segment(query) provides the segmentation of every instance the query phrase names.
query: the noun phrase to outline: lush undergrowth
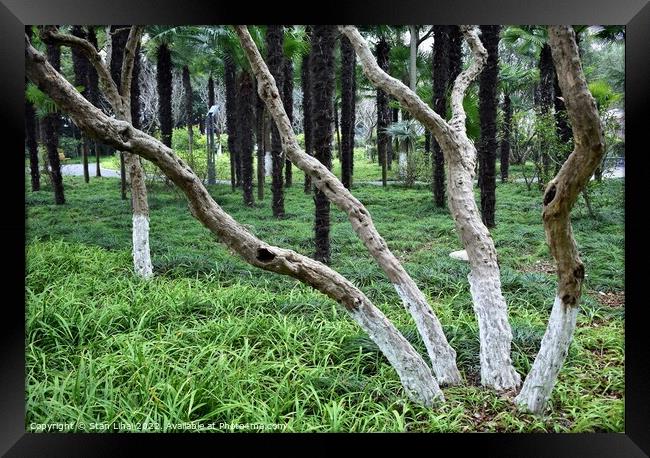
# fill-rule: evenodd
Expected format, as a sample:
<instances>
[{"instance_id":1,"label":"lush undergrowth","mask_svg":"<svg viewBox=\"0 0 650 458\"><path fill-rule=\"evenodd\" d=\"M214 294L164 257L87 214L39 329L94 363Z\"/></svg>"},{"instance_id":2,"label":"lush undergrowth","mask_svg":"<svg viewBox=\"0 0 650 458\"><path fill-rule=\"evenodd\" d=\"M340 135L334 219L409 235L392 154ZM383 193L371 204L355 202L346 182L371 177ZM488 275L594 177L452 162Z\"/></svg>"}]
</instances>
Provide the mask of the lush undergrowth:
<instances>
[{"instance_id":1,"label":"lush undergrowth","mask_svg":"<svg viewBox=\"0 0 650 458\"><path fill-rule=\"evenodd\" d=\"M449 213L434 207L427 188L357 186L353 193L368 207L380 232L431 301L457 354L466 385L444 389L447 403L430 410L407 401L396 374L340 306L297 281L252 268L232 254L190 215L184 196L156 182L150 189L152 255L156 274L152 281L139 281L132 275L129 204L120 200L118 179L93 178L87 186L79 177L65 177L66 206L56 207L48 189L35 193L27 191L26 354L27 425L73 422L73 430L92 430L94 424L136 425L147 423L147 430L172 431L181 424L193 426L249 423L279 425L283 431L573 431L624 431L623 180L608 180L591 192L598 218L590 219L581 199L574 211L573 225L588 274L575 338L545 417L536 417L517 410L509 398L478 386L478 329L470 301L466 264L449 258L448 252L461 249ZM520 183L497 184L497 228L493 229L514 336L513 361L519 372L527 373L537 351L552 304L556 280L541 224L541 193ZM265 200L251 208L243 207L241 193L231 193L228 185L216 185L209 190L220 205L266 242L312 254L313 200L296 184L286 195L287 218L277 222L271 217L269 188ZM357 284L423 352L412 323L391 286L352 231L345 215L332 209L332 267Z\"/></svg>"}]
</instances>

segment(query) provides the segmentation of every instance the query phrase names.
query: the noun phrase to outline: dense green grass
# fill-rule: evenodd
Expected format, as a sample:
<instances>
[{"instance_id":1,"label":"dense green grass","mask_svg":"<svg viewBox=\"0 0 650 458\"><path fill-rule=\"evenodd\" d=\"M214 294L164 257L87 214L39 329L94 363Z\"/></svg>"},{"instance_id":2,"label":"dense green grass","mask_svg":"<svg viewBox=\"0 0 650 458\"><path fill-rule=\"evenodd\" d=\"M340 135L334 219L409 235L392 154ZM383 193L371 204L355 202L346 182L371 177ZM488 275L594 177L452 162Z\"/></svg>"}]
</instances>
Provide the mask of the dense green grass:
<instances>
[{"instance_id":1,"label":"dense green grass","mask_svg":"<svg viewBox=\"0 0 650 458\"><path fill-rule=\"evenodd\" d=\"M599 303L599 292L622 292L624 285L623 181L610 179L592 191L599 219L590 220L581 200L574 211L573 224L588 276L575 338L544 418L517 411L510 399L478 386L478 333L466 278L468 266L448 257L450 251L461 249L448 212L434 208L427 188L358 186L352 191L369 209L380 232L431 301L457 354L466 385L443 390L448 402L432 410L408 402L395 373L371 342L337 304L295 280L252 268L234 256L191 216L183 196L157 182L150 189L152 255L156 274L152 281L139 281L133 276L130 252L130 212L128 203L120 200L118 179L93 178L88 186L78 177L65 177L66 206L55 207L50 191L26 192L27 213L27 382L27 425L73 421L73 431L99 424L149 424L147 430L170 431L183 421L196 425L246 423L280 424L284 431L624 431L624 307ZM529 370L545 328L554 295L556 275L543 272L538 261L550 262L541 222L541 194L519 183L497 185L497 229L493 229L514 336L513 361L523 375ZM312 254L313 200L296 184L286 195L287 219L272 219L269 199L245 209L240 192L231 194L229 186L219 185L209 189L219 204L266 242ZM388 281L355 236L344 214L332 209L332 266L359 286L425 354L413 324Z\"/></svg>"}]
</instances>

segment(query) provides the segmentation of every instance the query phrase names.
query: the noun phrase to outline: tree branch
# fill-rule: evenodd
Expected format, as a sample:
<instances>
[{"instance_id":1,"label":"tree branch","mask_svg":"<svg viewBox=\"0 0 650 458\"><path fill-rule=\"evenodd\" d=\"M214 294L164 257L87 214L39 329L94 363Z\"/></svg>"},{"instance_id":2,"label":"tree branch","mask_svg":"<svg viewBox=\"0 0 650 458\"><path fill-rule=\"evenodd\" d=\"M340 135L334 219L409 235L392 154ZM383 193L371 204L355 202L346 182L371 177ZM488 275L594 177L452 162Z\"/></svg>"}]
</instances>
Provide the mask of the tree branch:
<instances>
[{"instance_id":1,"label":"tree branch","mask_svg":"<svg viewBox=\"0 0 650 458\"><path fill-rule=\"evenodd\" d=\"M130 31L124 51L121 73L121 84L120 93L122 96L124 101L128 100L130 103L130 95L132 80L132 72L136 55L136 50L141 38L144 27L135 25L130 28ZM130 111L130 106L128 107Z\"/></svg>"},{"instance_id":2,"label":"tree branch","mask_svg":"<svg viewBox=\"0 0 650 458\"><path fill-rule=\"evenodd\" d=\"M434 134L438 143L448 142L450 138L454 135L450 125L417 96L414 92L399 80L390 76L379 67L366 41L354 26L339 26L339 30L349 39L355 49L366 75L373 85L380 88L395 98L419 121Z\"/></svg>"},{"instance_id":3,"label":"tree branch","mask_svg":"<svg viewBox=\"0 0 650 458\"><path fill-rule=\"evenodd\" d=\"M460 382L460 376L455 363L455 353L446 340L440 324L423 294L395 256L375 227L369 212L343 185L338 178L314 157L308 155L301 150L281 101L275 81L269 71L246 26L234 26L257 80L259 96L263 99L277 126L280 133L283 148L288 159L312 178L313 183L330 201L347 214L354 231L364 244L368 251L385 273L395 288L405 307L412 315L424 340L436 374L441 383L455 384Z\"/></svg>"},{"instance_id":4,"label":"tree branch","mask_svg":"<svg viewBox=\"0 0 650 458\"><path fill-rule=\"evenodd\" d=\"M459 133L466 135L465 123L466 115L463 105L464 95L472 81L480 74L487 60L487 52L483 46L478 36L478 28L474 26L469 26L461 25L460 28L473 55L474 59L468 68L459 74L454 83L451 96L452 119L450 120L450 124Z\"/></svg>"},{"instance_id":5,"label":"tree branch","mask_svg":"<svg viewBox=\"0 0 650 458\"><path fill-rule=\"evenodd\" d=\"M432 34L433 30L433 25L424 35L417 40L417 46L419 47L420 44L424 41Z\"/></svg>"},{"instance_id":6,"label":"tree branch","mask_svg":"<svg viewBox=\"0 0 650 458\"><path fill-rule=\"evenodd\" d=\"M79 49L86 57L93 66L97 72L103 92L115 111L122 110L122 101L117 86L111 76L110 71L103 61L97 50L91 43L84 39L67 34L60 33L55 26L45 26L41 31L41 39L46 43L56 43L62 45Z\"/></svg>"},{"instance_id":7,"label":"tree branch","mask_svg":"<svg viewBox=\"0 0 650 458\"><path fill-rule=\"evenodd\" d=\"M90 103L48 63L44 56L31 46L26 36L25 50L26 76L54 100L59 108L68 113L78 127L88 135L120 150L136 154L156 164L185 194L188 199L191 213L226 245L250 264L259 268L295 278L321 292L344 306L351 316L369 335L382 351L398 374L407 393L414 401L430 406L444 398L429 368L414 348L372 302L346 278L327 266L293 251L269 245L256 237L224 211L214 200L191 168L170 149L158 140L135 128L128 122L109 117Z\"/></svg>"}]
</instances>

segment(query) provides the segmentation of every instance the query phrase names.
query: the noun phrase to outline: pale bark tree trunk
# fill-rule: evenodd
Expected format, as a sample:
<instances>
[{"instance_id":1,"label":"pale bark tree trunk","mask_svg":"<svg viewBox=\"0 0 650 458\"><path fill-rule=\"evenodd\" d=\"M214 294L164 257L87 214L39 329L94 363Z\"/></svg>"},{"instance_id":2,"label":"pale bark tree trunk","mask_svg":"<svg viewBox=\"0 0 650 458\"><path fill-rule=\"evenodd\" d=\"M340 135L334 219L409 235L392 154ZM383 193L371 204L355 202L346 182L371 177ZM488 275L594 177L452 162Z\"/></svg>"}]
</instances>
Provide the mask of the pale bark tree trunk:
<instances>
[{"instance_id":1,"label":"pale bark tree trunk","mask_svg":"<svg viewBox=\"0 0 650 458\"><path fill-rule=\"evenodd\" d=\"M104 63L96 48L86 40L69 35L60 33L53 27L47 27L44 31L44 38L63 45L74 47L82 51L97 71L99 80L105 95L112 107L118 120L131 123L131 92L132 74L136 50L143 30L143 26L132 26L126 44L119 74L119 81L115 81L111 74L109 67ZM143 278L150 278L153 274L149 245L149 222L147 194L142 166L139 157L130 153L124 153L126 176L130 179L132 196L132 227L133 257L135 274Z\"/></svg>"},{"instance_id":2,"label":"pale bark tree trunk","mask_svg":"<svg viewBox=\"0 0 650 458\"><path fill-rule=\"evenodd\" d=\"M410 47L409 70L409 87L414 93L416 89L417 79L417 58L418 38L419 40L418 31L418 26L414 25L409 25L410 39Z\"/></svg>"},{"instance_id":3,"label":"pale bark tree trunk","mask_svg":"<svg viewBox=\"0 0 650 458\"><path fill-rule=\"evenodd\" d=\"M199 178L172 150L156 139L135 128L127 121L115 119L107 116L83 98L26 40L26 75L42 90L52 98L60 109L68 113L82 131L120 150L136 154L156 164L186 195L192 214L225 244L250 264L259 268L295 278L321 292L344 306L352 318L374 341L398 374L406 392L411 399L426 406L431 406L438 401L444 401L444 397L429 368L417 352L384 315L370 301L362 292L346 279L328 267L296 252L269 245L257 238L225 212L212 198Z\"/></svg>"},{"instance_id":4,"label":"pale bark tree trunk","mask_svg":"<svg viewBox=\"0 0 650 458\"><path fill-rule=\"evenodd\" d=\"M414 319L425 344L439 384L459 384L461 379L455 360L456 353L446 340L440 323L428 303L424 295L391 251L375 227L368 211L342 184L332 173L315 158L304 153L300 148L279 98L279 93L271 75L248 31L246 26L235 26L236 30L252 68L257 78L259 95L265 102L281 135L284 150L288 158L299 168L310 175L313 183L330 201L347 214L355 232L364 243L369 252L391 281L406 308Z\"/></svg>"},{"instance_id":5,"label":"pale bark tree trunk","mask_svg":"<svg viewBox=\"0 0 650 458\"><path fill-rule=\"evenodd\" d=\"M476 157L476 150L473 144L467 137L465 126L466 115L462 105L464 93L471 82L480 73L487 56L474 27L463 27L463 32L475 58L470 67L461 73L455 81L451 99L453 117L448 124L412 91L397 79L391 77L381 70L372 55L367 44L354 26L345 26L340 29L351 41L367 76L374 86L382 89L396 98L406 110L432 132L442 149L449 167L448 192L449 205L459 235L468 254L471 271L468 277L475 312L479 325L480 340L481 384L500 390L510 389L519 385L520 377L512 365L510 354L512 335L508 320L506 304L501 292L500 275L494 244L487 229L481 220L473 192L473 181Z\"/></svg>"},{"instance_id":6,"label":"pale bark tree trunk","mask_svg":"<svg viewBox=\"0 0 650 458\"><path fill-rule=\"evenodd\" d=\"M544 195L542 214L547 242L557 265L558 283L555 300L545 335L542 340L540 350L515 402L535 413L542 413L550 397L569 349L575 328L585 270L577 249L570 220L570 211L601 161L604 153L604 137L596 104L588 88L582 69L572 26L549 26L549 42L558 77L573 132L574 150L561 168L556 177L549 182Z\"/></svg>"}]
</instances>

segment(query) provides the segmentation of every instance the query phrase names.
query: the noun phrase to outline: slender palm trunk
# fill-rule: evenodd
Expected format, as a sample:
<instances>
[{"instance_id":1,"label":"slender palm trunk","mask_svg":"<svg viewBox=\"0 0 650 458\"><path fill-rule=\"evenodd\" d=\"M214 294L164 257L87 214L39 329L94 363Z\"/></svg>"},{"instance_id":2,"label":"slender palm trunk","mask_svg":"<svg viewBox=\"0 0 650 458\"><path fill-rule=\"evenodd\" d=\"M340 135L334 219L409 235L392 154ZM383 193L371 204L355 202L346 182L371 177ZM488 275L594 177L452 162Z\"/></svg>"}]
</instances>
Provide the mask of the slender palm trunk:
<instances>
[{"instance_id":1,"label":"slender palm trunk","mask_svg":"<svg viewBox=\"0 0 650 458\"><path fill-rule=\"evenodd\" d=\"M500 147L500 159L501 179L503 183L507 182L508 178L510 158L510 149L512 126L512 106L510 94L504 92L503 111L502 136Z\"/></svg>"},{"instance_id":2,"label":"slender palm trunk","mask_svg":"<svg viewBox=\"0 0 650 458\"><path fill-rule=\"evenodd\" d=\"M188 132L188 161L191 168L195 169L196 165L194 160L193 151L193 119L192 100L193 96L189 69L188 66L184 66L182 70L182 80L184 88L185 96L184 104L185 108L185 112L186 124Z\"/></svg>"},{"instance_id":3,"label":"slender palm trunk","mask_svg":"<svg viewBox=\"0 0 650 458\"><path fill-rule=\"evenodd\" d=\"M339 122L339 118L338 101L336 98L333 103L334 113L333 111L334 127L336 136L337 148L337 157L341 162L341 150L342 152L341 143L340 129Z\"/></svg>"},{"instance_id":4,"label":"slender palm trunk","mask_svg":"<svg viewBox=\"0 0 650 458\"><path fill-rule=\"evenodd\" d=\"M433 108L441 117L445 118L447 109L447 94L449 83L448 79L450 71L449 49L450 45L450 26L434 26L433 65ZM445 180L444 155L439 143L433 137L432 179L432 183L434 202L437 207L444 208L446 204L445 193Z\"/></svg>"},{"instance_id":5,"label":"slender palm trunk","mask_svg":"<svg viewBox=\"0 0 650 458\"><path fill-rule=\"evenodd\" d=\"M89 99L94 106L99 107L99 96L98 77L96 69L91 65L88 66L88 85ZM95 177L101 177L100 160L100 149L97 141L92 141L89 146L94 151L95 159ZM97 49L98 47L96 34L94 26L87 26L88 36L88 42Z\"/></svg>"},{"instance_id":6,"label":"slender palm trunk","mask_svg":"<svg viewBox=\"0 0 650 458\"><path fill-rule=\"evenodd\" d=\"M288 117L291 123L293 124L293 63L290 58L285 58L284 73L283 104ZM292 183L292 165L291 160L285 159L285 187L291 187Z\"/></svg>"},{"instance_id":7,"label":"slender palm trunk","mask_svg":"<svg viewBox=\"0 0 650 458\"><path fill-rule=\"evenodd\" d=\"M171 148L173 127L171 102L172 92L172 71L171 54L167 44L164 43L159 46L157 56L157 85L159 101L158 112L162 143Z\"/></svg>"},{"instance_id":8,"label":"slender palm trunk","mask_svg":"<svg viewBox=\"0 0 650 458\"><path fill-rule=\"evenodd\" d=\"M498 47L500 25L486 25L481 27L481 36L482 42L487 52L487 60L479 79L479 114L481 135L477 151L479 166L479 176L478 181L481 199L481 214L483 222L487 228L495 227L496 178L495 174L496 166L497 134L497 89L498 67Z\"/></svg>"},{"instance_id":9,"label":"slender palm trunk","mask_svg":"<svg viewBox=\"0 0 650 458\"><path fill-rule=\"evenodd\" d=\"M208 118L206 129L206 132L209 144L207 158L207 162L208 184L216 184L216 160L214 138L215 134L214 115ZM214 81L211 75L208 80L208 111L215 103Z\"/></svg>"},{"instance_id":10,"label":"slender palm trunk","mask_svg":"<svg viewBox=\"0 0 650 458\"><path fill-rule=\"evenodd\" d=\"M272 129L271 134L272 176L272 209L274 217L280 218L285 217L284 198L283 168L285 161L281 139L275 123L271 122ZM269 25L267 29L267 56L269 70L276 82L279 94L284 94L283 43L284 39L282 26Z\"/></svg>"},{"instance_id":11,"label":"slender palm trunk","mask_svg":"<svg viewBox=\"0 0 650 458\"><path fill-rule=\"evenodd\" d=\"M244 204L250 207L254 205L253 188L253 112L254 96L252 79L247 71L240 72L240 79L238 95L239 127L240 146L239 150L241 158L242 168L242 187Z\"/></svg>"},{"instance_id":12,"label":"slender palm trunk","mask_svg":"<svg viewBox=\"0 0 650 458\"><path fill-rule=\"evenodd\" d=\"M352 46L347 37L341 36L341 90L342 94L341 101L341 129L342 133L341 148L341 159L342 181L343 185L349 189L352 183L352 167L354 147L354 118L355 102L354 83L355 77L356 55Z\"/></svg>"},{"instance_id":13,"label":"slender palm trunk","mask_svg":"<svg viewBox=\"0 0 650 458\"><path fill-rule=\"evenodd\" d=\"M303 96L303 123L304 137L305 153L309 155L313 155L313 141L312 134L313 128L311 115L312 115L311 75L311 64L310 53L303 55L301 74L301 80ZM311 176L306 173L304 175L304 192L307 194L311 193L312 187ZM311 42L311 29L307 26L307 39Z\"/></svg>"},{"instance_id":14,"label":"slender palm trunk","mask_svg":"<svg viewBox=\"0 0 650 458\"><path fill-rule=\"evenodd\" d=\"M550 120L552 111L554 94L553 93L553 84L555 72L550 47L546 42L540 51L539 66L540 77L539 90L539 97L538 114L545 120ZM550 170L551 158L549 152L549 146L546 141L542 141L540 148L542 171L542 175L539 181L540 186L545 186L550 177Z\"/></svg>"},{"instance_id":15,"label":"slender palm trunk","mask_svg":"<svg viewBox=\"0 0 650 458\"><path fill-rule=\"evenodd\" d=\"M388 103L388 95L381 89L377 87L377 135L377 151L382 172L382 186L387 187L388 148L391 143L390 137L386 134L385 130L390 123L391 115ZM381 38L376 47L377 62L380 68L385 72L389 72L389 45L385 39Z\"/></svg>"},{"instance_id":16,"label":"slender palm trunk","mask_svg":"<svg viewBox=\"0 0 650 458\"><path fill-rule=\"evenodd\" d=\"M322 164L331 170L332 158L331 144L332 132L334 84L334 63L335 27L331 26L313 25L312 70L312 105L313 133L315 156ZM315 206L315 259L326 264L330 262L331 257L329 236L330 228L330 203L325 194L317 189L314 196Z\"/></svg>"},{"instance_id":17,"label":"slender palm trunk","mask_svg":"<svg viewBox=\"0 0 650 458\"><path fill-rule=\"evenodd\" d=\"M255 116L256 132L257 154L256 167L257 165L257 196L260 201L264 199L265 173L265 153L264 142L265 132L264 111L265 107L263 102L255 90Z\"/></svg>"},{"instance_id":18,"label":"slender palm trunk","mask_svg":"<svg viewBox=\"0 0 650 458\"><path fill-rule=\"evenodd\" d=\"M236 163L237 149L237 138L236 93L237 91L235 77L235 64L231 55L227 53L224 62L224 75L226 102L226 117L228 141L228 145L230 164L231 188L234 193L237 183Z\"/></svg>"},{"instance_id":19,"label":"slender palm trunk","mask_svg":"<svg viewBox=\"0 0 650 458\"><path fill-rule=\"evenodd\" d=\"M61 205L65 203L65 199L59 154L58 155L59 132L61 120L58 111L47 115L44 120L47 155L50 168L50 174L54 195L54 200L57 205ZM61 53L59 45L47 44L47 59L55 70L60 71L60 59Z\"/></svg>"}]
</instances>

